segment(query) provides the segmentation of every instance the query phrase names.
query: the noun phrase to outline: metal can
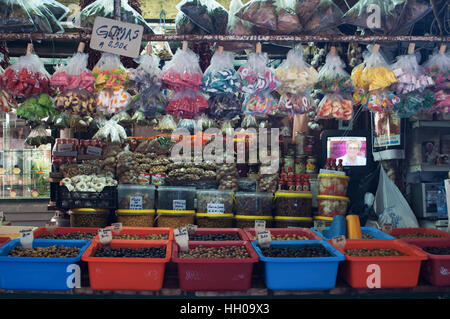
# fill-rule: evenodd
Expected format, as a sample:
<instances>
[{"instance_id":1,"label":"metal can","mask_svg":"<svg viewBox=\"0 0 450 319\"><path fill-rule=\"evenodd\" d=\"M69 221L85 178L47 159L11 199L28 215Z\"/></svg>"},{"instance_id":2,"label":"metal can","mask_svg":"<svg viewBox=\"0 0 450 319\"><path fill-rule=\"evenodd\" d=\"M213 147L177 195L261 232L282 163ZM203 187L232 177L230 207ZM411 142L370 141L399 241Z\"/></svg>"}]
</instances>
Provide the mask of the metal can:
<instances>
[{"instance_id":1,"label":"metal can","mask_svg":"<svg viewBox=\"0 0 450 319\"><path fill-rule=\"evenodd\" d=\"M148 173L141 173L138 178L138 184L145 185L151 184L150 183L150 174Z\"/></svg>"},{"instance_id":2,"label":"metal can","mask_svg":"<svg viewBox=\"0 0 450 319\"><path fill-rule=\"evenodd\" d=\"M164 185L165 183L165 181L166 175L162 173L153 173L152 176L151 181L153 185Z\"/></svg>"},{"instance_id":3,"label":"metal can","mask_svg":"<svg viewBox=\"0 0 450 319\"><path fill-rule=\"evenodd\" d=\"M316 169L316 161L315 157L309 155L306 161L306 173L309 174L314 174Z\"/></svg>"}]
</instances>

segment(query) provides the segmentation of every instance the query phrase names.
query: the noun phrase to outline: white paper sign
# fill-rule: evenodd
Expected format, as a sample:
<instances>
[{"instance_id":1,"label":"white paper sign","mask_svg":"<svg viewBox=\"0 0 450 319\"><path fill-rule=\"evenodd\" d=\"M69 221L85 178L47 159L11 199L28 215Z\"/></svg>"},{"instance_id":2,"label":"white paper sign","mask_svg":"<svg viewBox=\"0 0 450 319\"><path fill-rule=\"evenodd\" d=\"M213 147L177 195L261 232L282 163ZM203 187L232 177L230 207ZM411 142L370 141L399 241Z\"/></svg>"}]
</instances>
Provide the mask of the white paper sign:
<instances>
[{"instance_id":1,"label":"white paper sign","mask_svg":"<svg viewBox=\"0 0 450 319\"><path fill-rule=\"evenodd\" d=\"M90 48L96 50L134 58L139 57L143 33L143 26L135 24L127 23L115 20L97 16L95 19L90 42Z\"/></svg>"},{"instance_id":2,"label":"white paper sign","mask_svg":"<svg viewBox=\"0 0 450 319\"><path fill-rule=\"evenodd\" d=\"M208 203L207 206L207 213L216 214L221 214L225 213L225 207L223 203Z\"/></svg>"},{"instance_id":3,"label":"white paper sign","mask_svg":"<svg viewBox=\"0 0 450 319\"><path fill-rule=\"evenodd\" d=\"M257 235L260 231L261 232L265 231L266 221L264 220L255 220L255 232Z\"/></svg>"},{"instance_id":4,"label":"white paper sign","mask_svg":"<svg viewBox=\"0 0 450 319\"><path fill-rule=\"evenodd\" d=\"M101 156L102 154L102 148L92 146L88 146L86 150L86 154L89 155Z\"/></svg>"},{"instance_id":5,"label":"white paper sign","mask_svg":"<svg viewBox=\"0 0 450 319\"><path fill-rule=\"evenodd\" d=\"M342 249L344 249L346 245L346 239L344 235L340 235L340 236L333 237L332 242L333 245Z\"/></svg>"},{"instance_id":6,"label":"white paper sign","mask_svg":"<svg viewBox=\"0 0 450 319\"><path fill-rule=\"evenodd\" d=\"M33 248L32 247L34 237L33 233L34 232L30 229L26 230L21 230L20 233L20 242L22 246L23 247L27 249Z\"/></svg>"},{"instance_id":7,"label":"white paper sign","mask_svg":"<svg viewBox=\"0 0 450 319\"><path fill-rule=\"evenodd\" d=\"M174 229L174 235L176 243L180 246L180 250L184 252L189 250L188 244L189 240L189 238L188 231L186 227L182 227Z\"/></svg>"},{"instance_id":8,"label":"white paper sign","mask_svg":"<svg viewBox=\"0 0 450 319\"><path fill-rule=\"evenodd\" d=\"M100 243L103 245L109 246L112 240L112 230L110 229L99 229L98 234L99 232L99 234Z\"/></svg>"},{"instance_id":9,"label":"white paper sign","mask_svg":"<svg viewBox=\"0 0 450 319\"><path fill-rule=\"evenodd\" d=\"M64 143L66 144L58 144L58 151L61 152L69 152L73 151L73 144L69 143L71 144Z\"/></svg>"},{"instance_id":10,"label":"white paper sign","mask_svg":"<svg viewBox=\"0 0 450 319\"><path fill-rule=\"evenodd\" d=\"M122 228L122 223L114 223L110 226L112 226L112 228L114 235L118 236L119 235L120 235Z\"/></svg>"},{"instance_id":11,"label":"white paper sign","mask_svg":"<svg viewBox=\"0 0 450 319\"><path fill-rule=\"evenodd\" d=\"M185 227L187 228L188 232L188 234L194 234L197 230L198 226L196 225L191 224L187 224Z\"/></svg>"},{"instance_id":12,"label":"white paper sign","mask_svg":"<svg viewBox=\"0 0 450 319\"><path fill-rule=\"evenodd\" d=\"M130 199L130 205L129 209L132 210L142 210L143 208L143 203L142 196L131 196Z\"/></svg>"},{"instance_id":13,"label":"white paper sign","mask_svg":"<svg viewBox=\"0 0 450 319\"><path fill-rule=\"evenodd\" d=\"M257 235L258 237L258 242L260 247L265 248L269 248L271 244L271 235L270 231L266 230L266 231L259 232Z\"/></svg>"},{"instance_id":14,"label":"white paper sign","mask_svg":"<svg viewBox=\"0 0 450 319\"><path fill-rule=\"evenodd\" d=\"M173 210L186 210L186 200L173 200Z\"/></svg>"}]
</instances>

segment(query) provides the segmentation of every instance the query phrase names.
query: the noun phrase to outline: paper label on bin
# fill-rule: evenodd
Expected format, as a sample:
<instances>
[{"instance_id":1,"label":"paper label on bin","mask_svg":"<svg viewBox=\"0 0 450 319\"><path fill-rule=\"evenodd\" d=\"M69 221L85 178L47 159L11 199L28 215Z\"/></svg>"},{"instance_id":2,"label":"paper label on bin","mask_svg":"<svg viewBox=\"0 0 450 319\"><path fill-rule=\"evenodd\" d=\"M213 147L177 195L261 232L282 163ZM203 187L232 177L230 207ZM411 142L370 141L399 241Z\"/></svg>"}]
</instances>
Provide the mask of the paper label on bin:
<instances>
[{"instance_id":1,"label":"paper label on bin","mask_svg":"<svg viewBox=\"0 0 450 319\"><path fill-rule=\"evenodd\" d=\"M322 233L325 228L326 228L326 224L324 220L314 220L314 230L318 232Z\"/></svg>"},{"instance_id":2,"label":"paper label on bin","mask_svg":"<svg viewBox=\"0 0 450 319\"><path fill-rule=\"evenodd\" d=\"M29 229L25 230L20 230L20 242L23 248L29 249L32 248L34 237L32 229Z\"/></svg>"},{"instance_id":3,"label":"paper label on bin","mask_svg":"<svg viewBox=\"0 0 450 319\"><path fill-rule=\"evenodd\" d=\"M73 151L74 145L70 143L65 143L63 144L56 144L58 145L57 150L60 152L68 152Z\"/></svg>"},{"instance_id":4,"label":"paper label on bin","mask_svg":"<svg viewBox=\"0 0 450 319\"><path fill-rule=\"evenodd\" d=\"M186 227L182 227L174 229L174 235L176 243L179 245L180 249L180 250L184 252L189 250L188 244L189 240L189 238L188 231Z\"/></svg>"},{"instance_id":5,"label":"paper label on bin","mask_svg":"<svg viewBox=\"0 0 450 319\"><path fill-rule=\"evenodd\" d=\"M261 232L265 231L266 223L266 221L264 220L255 220L255 232L257 235L260 231Z\"/></svg>"},{"instance_id":6,"label":"paper label on bin","mask_svg":"<svg viewBox=\"0 0 450 319\"><path fill-rule=\"evenodd\" d=\"M266 230L261 232L260 232L257 234L258 238L258 242L260 247L263 248L269 248L271 244L271 235L270 231Z\"/></svg>"},{"instance_id":7,"label":"paper label on bin","mask_svg":"<svg viewBox=\"0 0 450 319\"><path fill-rule=\"evenodd\" d=\"M112 226L112 228L114 235L118 236L119 235L120 235L122 228L122 223L114 223L110 226Z\"/></svg>"},{"instance_id":8,"label":"paper label on bin","mask_svg":"<svg viewBox=\"0 0 450 319\"><path fill-rule=\"evenodd\" d=\"M112 230L110 229L99 229L98 234L99 232L99 235L100 243L104 245L108 245L111 243L112 239Z\"/></svg>"},{"instance_id":9,"label":"paper label on bin","mask_svg":"<svg viewBox=\"0 0 450 319\"><path fill-rule=\"evenodd\" d=\"M207 206L207 213L216 214L221 214L225 213L225 205L222 203L208 203Z\"/></svg>"},{"instance_id":10,"label":"paper label on bin","mask_svg":"<svg viewBox=\"0 0 450 319\"><path fill-rule=\"evenodd\" d=\"M173 210L186 210L186 200L173 200Z\"/></svg>"},{"instance_id":11,"label":"paper label on bin","mask_svg":"<svg viewBox=\"0 0 450 319\"><path fill-rule=\"evenodd\" d=\"M197 230L198 226L196 225L190 224L186 224L185 228L186 227L189 235L190 234L194 234Z\"/></svg>"},{"instance_id":12,"label":"paper label on bin","mask_svg":"<svg viewBox=\"0 0 450 319\"><path fill-rule=\"evenodd\" d=\"M333 245L339 247L340 249L344 249L346 245L346 237L344 235L340 235L340 236L333 237L332 242Z\"/></svg>"},{"instance_id":13,"label":"paper label on bin","mask_svg":"<svg viewBox=\"0 0 450 319\"><path fill-rule=\"evenodd\" d=\"M386 233L388 234L392 233L392 224L383 224L381 230Z\"/></svg>"},{"instance_id":14,"label":"paper label on bin","mask_svg":"<svg viewBox=\"0 0 450 319\"><path fill-rule=\"evenodd\" d=\"M142 196L131 196L130 199L130 210L142 210L143 208L143 203Z\"/></svg>"},{"instance_id":15,"label":"paper label on bin","mask_svg":"<svg viewBox=\"0 0 450 319\"><path fill-rule=\"evenodd\" d=\"M86 154L88 155L101 156L102 154L102 148L92 146L88 146L86 150Z\"/></svg>"}]
</instances>

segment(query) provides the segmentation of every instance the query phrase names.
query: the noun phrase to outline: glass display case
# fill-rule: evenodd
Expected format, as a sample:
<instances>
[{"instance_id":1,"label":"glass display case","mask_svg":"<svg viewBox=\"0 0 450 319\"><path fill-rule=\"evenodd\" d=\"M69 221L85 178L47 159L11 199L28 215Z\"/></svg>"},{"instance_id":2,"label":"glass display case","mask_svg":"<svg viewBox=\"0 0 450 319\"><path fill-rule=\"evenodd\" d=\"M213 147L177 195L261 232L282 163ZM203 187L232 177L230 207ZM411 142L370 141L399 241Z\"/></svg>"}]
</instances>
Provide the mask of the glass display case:
<instances>
[{"instance_id":1,"label":"glass display case","mask_svg":"<svg viewBox=\"0 0 450 319\"><path fill-rule=\"evenodd\" d=\"M24 120L17 119L15 115L2 113L0 116L0 121L2 128L0 135L0 199L49 198L50 194L49 174L51 170L51 144L43 145L36 147L27 145L25 141L31 130Z\"/></svg>"}]
</instances>

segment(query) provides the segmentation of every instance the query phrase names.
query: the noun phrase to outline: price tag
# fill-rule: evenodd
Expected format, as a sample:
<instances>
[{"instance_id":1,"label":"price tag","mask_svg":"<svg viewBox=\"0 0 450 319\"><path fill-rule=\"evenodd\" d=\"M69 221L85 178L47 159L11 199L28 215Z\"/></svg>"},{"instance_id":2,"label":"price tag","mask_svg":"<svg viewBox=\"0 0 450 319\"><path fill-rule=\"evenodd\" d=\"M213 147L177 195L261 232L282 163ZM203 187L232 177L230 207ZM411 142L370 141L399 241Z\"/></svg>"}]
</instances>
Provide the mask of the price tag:
<instances>
[{"instance_id":1,"label":"price tag","mask_svg":"<svg viewBox=\"0 0 450 319\"><path fill-rule=\"evenodd\" d=\"M346 237L344 235L340 235L340 236L333 237L332 242L333 245L338 247L339 248L344 249L346 245Z\"/></svg>"},{"instance_id":2,"label":"price tag","mask_svg":"<svg viewBox=\"0 0 450 319\"><path fill-rule=\"evenodd\" d=\"M207 213L217 214L221 214L225 213L225 205L222 203L208 203L207 206Z\"/></svg>"},{"instance_id":3,"label":"price tag","mask_svg":"<svg viewBox=\"0 0 450 319\"><path fill-rule=\"evenodd\" d=\"M191 224L187 224L185 227L187 228L188 234L194 234L197 230L198 226L196 225Z\"/></svg>"},{"instance_id":4,"label":"price tag","mask_svg":"<svg viewBox=\"0 0 450 319\"><path fill-rule=\"evenodd\" d=\"M115 20L97 16L95 19L90 42L90 48L96 50L134 58L138 57L140 53L140 49L143 33L143 26L135 24L127 23Z\"/></svg>"},{"instance_id":5,"label":"price tag","mask_svg":"<svg viewBox=\"0 0 450 319\"><path fill-rule=\"evenodd\" d=\"M142 196L133 196L131 197L130 198L130 204L129 209L132 210L142 210L143 208L143 201Z\"/></svg>"},{"instance_id":6,"label":"price tag","mask_svg":"<svg viewBox=\"0 0 450 319\"><path fill-rule=\"evenodd\" d=\"M321 220L314 220L314 230L318 232L322 233L325 228L326 228L326 224L325 221Z\"/></svg>"},{"instance_id":7,"label":"price tag","mask_svg":"<svg viewBox=\"0 0 450 319\"><path fill-rule=\"evenodd\" d=\"M69 152L73 151L73 147L74 145L70 143L69 144L65 143L63 144L57 144L58 146L58 151L61 152Z\"/></svg>"},{"instance_id":8,"label":"price tag","mask_svg":"<svg viewBox=\"0 0 450 319\"><path fill-rule=\"evenodd\" d=\"M113 223L112 226L112 228L114 235L118 236L119 235L120 235L122 228L122 223Z\"/></svg>"},{"instance_id":9,"label":"price tag","mask_svg":"<svg viewBox=\"0 0 450 319\"><path fill-rule=\"evenodd\" d=\"M260 247L265 248L269 248L271 244L271 235L270 231L266 230L261 232L260 232L257 234L258 238L258 242Z\"/></svg>"},{"instance_id":10,"label":"price tag","mask_svg":"<svg viewBox=\"0 0 450 319\"><path fill-rule=\"evenodd\" d=\"M266 221L264 220L255 220L255 233L257 234L261 232L265 231L266 223Z\"/></svg>"},{"instance_id":11,"label":"price tag","mask_svg":"<svg viewBox=\"0 0 450 319\"><path fill-rule=\"evenodd\" d=\"M45 227L47 231L51 234L55 234L53 233L55 232L57 227L57 223L55 221L51 221L47 223L46 223Z\"/></svg>"},{"instance_id":12,"label":"price tag","mask_svg":"<svg viewBox=\"0 0 450 319\"><path fill-rule=\"evenodd\" d=\"M98 234L99 232L99 235L100 243L105 246L109 247L110 244L112 240L112 233L111 229L99 229Z\"/></svg>"},{"instance_id":13,"label":"price tag","mask_svg":"<svg viewBox=\"0 0 450 319\"><path fill-rule=\"evenodd\" d=\"M184 252L189 250L189 248L188 244L189 240L188 231L186 227L182 227L174 229L174 234L176 243L180 246L180 250Z\"/></svg>"},{"instance_id":14,"label":"price tag","mask_svg":"<svg viewBox=\"0 0 450 319\"><path fill-rule=\"evenodd\" d=\"M22 246L23 247L27 249L32 248L33 241L34 237L32 229L27 229L29 230L21 230L20 233L20 242Z\"/></svg>"},{"instance_id":15,"label":"price tag","mask_svg":"<svg viewBox=\"0 0 450 319\"><path fill-rule=\"evenodd\" d=\"M88 146L86 150L86 154L89 155L101 156L102 154L102 148L92 146Z\"/></svg>"},{"instance_id":16,"label":"price tag","mask_svg":"<svg viewBox=\"0 0 450 319\"><path fill-rule=\"evenodd\" d=\"M382 231L388 234L392 233L392 224L383 224L381 228Z\"/></svg>"},{"instance_id":17,"label":"price tag","mask_svg":"<svg viewBox=\"0 0 450 319\"><path fill-rule=\"evenodd\" d=\"M186 200L173 200L173 210L186 210Z\"/></svg>"}]
</instances>

